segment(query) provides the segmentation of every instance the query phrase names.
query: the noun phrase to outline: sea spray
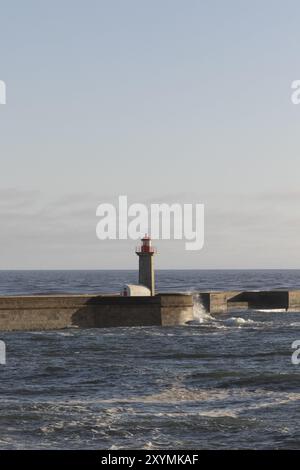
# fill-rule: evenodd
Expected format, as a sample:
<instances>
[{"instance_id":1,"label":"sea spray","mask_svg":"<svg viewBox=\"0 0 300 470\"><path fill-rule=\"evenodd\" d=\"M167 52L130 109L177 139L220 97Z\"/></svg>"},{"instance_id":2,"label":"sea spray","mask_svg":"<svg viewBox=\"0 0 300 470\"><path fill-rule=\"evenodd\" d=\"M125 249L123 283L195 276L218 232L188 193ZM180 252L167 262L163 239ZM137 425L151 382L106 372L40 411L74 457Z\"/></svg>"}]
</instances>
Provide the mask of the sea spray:
<instances>
[{"instance_id":1,"label":"sea spray","mask_svg":"<svg viewBox=\"0 0 300 470\"><path fill-rule=\"evenodd\" d=\"M256 323L250 319L245 319L240 317L220 318L218 319L213 317L206 309L201 298L201 294L193 292L190 292L191 295L193 295L193 310L194 322L201 323L213 323L215 327L220 327L225 328L223 327L238 326L238 327L245 326L252 326Z\"/></svg>"},{"instance_id":2,"label":"sea spray","mask_svg":"<svg viewBox=\"0 0 300 470\"><path fill-rule=\"evenodd\" d=\"M206 322L215 320L213 318L206 309L199 294L200 293L190 292L193 296L193 310L194 320L200 323Z\"/></svg>"}]
</instances>

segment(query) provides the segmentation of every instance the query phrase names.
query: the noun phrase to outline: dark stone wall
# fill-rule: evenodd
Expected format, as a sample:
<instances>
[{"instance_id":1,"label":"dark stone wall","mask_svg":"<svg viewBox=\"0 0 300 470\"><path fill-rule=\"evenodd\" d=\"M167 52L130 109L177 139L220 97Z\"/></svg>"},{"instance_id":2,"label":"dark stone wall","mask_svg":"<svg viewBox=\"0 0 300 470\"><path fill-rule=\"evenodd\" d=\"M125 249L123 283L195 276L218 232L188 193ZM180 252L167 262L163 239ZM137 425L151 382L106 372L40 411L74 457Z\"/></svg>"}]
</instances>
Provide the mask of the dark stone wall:
<instances>
[{"instance_id":1,"label":"dark stone wall","mask_svg":"<svg viewBox=\"0 0 300 470\"><path fill-rule=\"evenodd\" d=\"M209 293L209 311L212 313L225 313L229 310L236 309L284 309L288 310L289 309L300 307L300 291L294 291L294 292L274 290L275 291L247 291L239 292L235 291L213 292Z\"/></svg>"}]
</instances>

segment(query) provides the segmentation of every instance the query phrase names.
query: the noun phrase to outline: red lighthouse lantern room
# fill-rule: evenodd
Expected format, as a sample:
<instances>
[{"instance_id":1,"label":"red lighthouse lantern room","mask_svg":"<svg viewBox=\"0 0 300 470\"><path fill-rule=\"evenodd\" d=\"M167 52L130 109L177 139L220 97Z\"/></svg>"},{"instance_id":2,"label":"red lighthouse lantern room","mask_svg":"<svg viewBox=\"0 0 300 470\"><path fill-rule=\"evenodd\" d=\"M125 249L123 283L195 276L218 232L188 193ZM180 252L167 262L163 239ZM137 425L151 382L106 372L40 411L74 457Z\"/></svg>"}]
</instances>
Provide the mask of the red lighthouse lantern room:
<instances>
[{"instance_id":1,"label":"red lighthouse lantern room","mask_svg":"<svg viewBox=\"0 0 300 470\"><path fill-rule=\"evenodd\" d=\"M150 236L146 234L141 240L142 244L138 249L137 251L141 253L147 253L151 254L155 253L155 249L151 244L151 238Z\"/></svg>"}]
</instances>

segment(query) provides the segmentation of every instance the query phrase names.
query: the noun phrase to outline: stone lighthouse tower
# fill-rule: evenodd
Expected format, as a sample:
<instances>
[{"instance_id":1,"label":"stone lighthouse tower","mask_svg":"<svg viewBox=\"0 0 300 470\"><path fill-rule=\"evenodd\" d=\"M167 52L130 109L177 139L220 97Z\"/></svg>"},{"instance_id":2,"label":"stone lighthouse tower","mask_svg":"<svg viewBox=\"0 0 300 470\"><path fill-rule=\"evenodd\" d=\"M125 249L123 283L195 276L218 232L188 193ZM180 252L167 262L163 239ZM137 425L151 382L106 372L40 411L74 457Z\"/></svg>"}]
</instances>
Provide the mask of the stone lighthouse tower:
<instances>
[{"instance_id":1,"label":"stone lighthouse tower","mask_svg":"<svg viewBox=\"0 0 300 470\"><path fill-rule=\"evenodd\" d=\"M142 245L136 248L136 253L139 257L139 284L143 285L149 288L152 296L155 295L155 283L154 272L153 257L156 252L155 248L151 246L151 239L147 234L142 239Z\"/></svg>"}]
</instances>

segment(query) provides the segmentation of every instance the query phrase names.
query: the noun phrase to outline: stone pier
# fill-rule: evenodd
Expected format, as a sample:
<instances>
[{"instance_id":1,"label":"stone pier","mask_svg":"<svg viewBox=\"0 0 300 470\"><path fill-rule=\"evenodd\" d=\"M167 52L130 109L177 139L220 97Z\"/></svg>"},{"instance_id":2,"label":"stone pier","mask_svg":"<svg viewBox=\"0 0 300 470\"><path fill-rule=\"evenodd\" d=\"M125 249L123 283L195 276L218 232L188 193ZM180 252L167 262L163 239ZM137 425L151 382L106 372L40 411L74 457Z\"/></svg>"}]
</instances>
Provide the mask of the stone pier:
<instances>
[{"instance_id":1,"label":"stone pier","mask_svg":"<svg viewBox=\"0 0 300 470\"><path fill-rule=\"evenodd\" d=\"M262 309L271 310L279 309L289 311L300 311L300 290L274 290L270 291L224 291L220 292L214 291L201 293L200 297L205 308L212 314L217 314L226 313L233 310L245 310L249 309L256 310Z\"/></svg>"},{"instance_id":2,"label":"stone pier","mask_svg":"<svg viewBox=\"0 0 300 470\"><path fill-rule=\"evenodd\" d=\"M161 294L151 297L126 297L107 295L64 295L4 296L0 297L0 331L27 330L47 330L77 327L82 328L92 328L140 326L166 326L183 325L193 319L193 300L191 295L172 294Z\"/></svg>"}]
</instances>

